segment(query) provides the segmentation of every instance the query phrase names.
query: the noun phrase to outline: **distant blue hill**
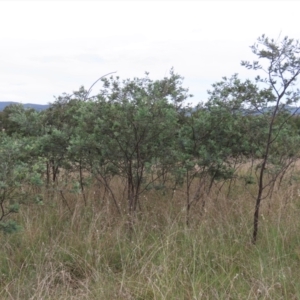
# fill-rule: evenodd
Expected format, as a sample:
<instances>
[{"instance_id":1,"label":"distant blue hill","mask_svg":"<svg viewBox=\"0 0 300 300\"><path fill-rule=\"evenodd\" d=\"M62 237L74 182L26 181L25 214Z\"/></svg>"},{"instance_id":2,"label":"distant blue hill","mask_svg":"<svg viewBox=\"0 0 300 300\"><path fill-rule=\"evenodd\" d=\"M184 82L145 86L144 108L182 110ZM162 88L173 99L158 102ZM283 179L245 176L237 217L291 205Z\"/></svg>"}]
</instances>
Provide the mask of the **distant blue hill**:
<instances>
[{"instance_id":1,"label":"distant blue hill","mask_svg":"<svg viewBox=\"0 0 300 300\"><path fill-rule=\"evenodd\" d=\"M300 115L300 108L298 107L287 106L286 109L292 114L296 115Z\"/></svg>"},{"instance_id":2,"label":"distant blue hill","mask_svg":"<svg viewBox=\"0 0 300 300\"><path fill-rule=\"evenodd\" d=\"M32 108L36 110L37 111L41 111L49 108L50 105L35 104L27 103L26 104L22 104L24 108ZM0 102L0 111L3 111L5 107L13 104L21 104L17 102Z\"/></svg>"},{"instance_id":3,"label":"distant blue hill","mask_svg":"<svg viewBox=\"0 0 300 300\"><path fill-rule=\"evenodd\" d=\"M286 105L284 109L292 115L299 116L300 114L300 107L298 107ZM246 114L259 115L270 112L275 108L273 107L266 107L268 108L264 108L259 112L256 111L252 112L247 111L245 112ZM282 111L282 109L279 110Z\"/></svg>"}]
</instances>

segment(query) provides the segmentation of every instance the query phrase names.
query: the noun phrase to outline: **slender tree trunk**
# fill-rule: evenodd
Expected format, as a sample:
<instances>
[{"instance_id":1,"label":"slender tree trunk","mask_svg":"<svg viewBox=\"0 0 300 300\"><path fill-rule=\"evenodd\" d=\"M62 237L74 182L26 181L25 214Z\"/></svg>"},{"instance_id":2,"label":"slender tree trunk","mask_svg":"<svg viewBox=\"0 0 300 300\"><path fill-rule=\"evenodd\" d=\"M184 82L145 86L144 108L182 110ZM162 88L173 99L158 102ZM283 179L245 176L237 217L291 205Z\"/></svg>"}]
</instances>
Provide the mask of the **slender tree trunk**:
<instances>
[{"instance_id":1,"label":"slender tree trunk","mask_svg":"<svg viewBox=\"0 0 300 300\"><path fill-rule=\"evenodd\" d=\"M50 182L50 165L49 160L46 164L46 169L47 167L46 172L47 172L46 175L47 179L46 177L47 183L47 188L49 188Z\"/></svg>"},{"instance_id":2,"label":"slender tree trunk","mask_svg":"<svg viewBox=\"0 0 300 300\"><path fill-rule=\"evenodd\" d=\"M254 215L253 231L252 244L256 244L258 232L259 214L260 206L262 198L262 194L264 189L263 180L267 162L272 141L272 134L273 126L279 105L280 97L277 102L277 106L276 106L272 115L269 127L268 136L265 151L265 153L261 167L259 179L259 185L258 194L256 200Z\"/></svg>"},{"instance_id":3,"label":"slender tree trunk","mask_svg":"<svg viewBox=\"0 0 300 300\"><path fill-rule=\"evenodd\" d=\"M84 188L83 178L82 167L82 162L80 158L79 167L79 174L80 178L79 182L80 180L80 185L83 198L85 206L87 206L87 204Z\"/></svg>"},{"instance_id":4,"label":"slender tree trunk","mask_svg":"<svg viewBox=\"0 0 300 300\"><path fill-rule=\"evenodd\" d=\"M133 210L133 196L134 192L133 189L132 174L128 174L127 191L128 207L128 214L131 215Z\"/></svg>"},{"instance_id":5,"label":"slender tree trunk","mask_svg":"<svg viewBox=\"0 0 300 300\"><path fill-rule=\"evenodd\" d=\"M189 174L187 170L186 173L186 225L188 228L190 224L189 219L190 210L191 206L190 199L190 191Z\"/></svg>"},{"instance_id":6,"label":"slender tree trunk","mask_svg":"<svg viewBox=\"0 0 300 300\"><path fill-rule=\"evenodd\" d=\"M263 188L264 188L263 185L264 172L267 160L267 154L266 157L265 157L261 167L259 181L259 188L255 206L254 217L253 235L252 239L252 243L255 244L257 240L258 231L259 215L260 206L262 198Z\"/></svg>"},{"instance_id":7,"label":"slender tree trunk","mask_svg":"<svg viewBox=\"0 0 300 300\"><path fill-rule=\"evenodd\" d=\"M103 198L104 201L105 199L105 194L108 190L109 191L111 195L116 208L119 214L121 215L121 210L119 206L116 198L114 194L114 193L110 187L108 180L103 176L99 173L98 174L100 177L97 176L97 180L102 184L103 184L105 188Z\"/></svg>"}]
</instances>

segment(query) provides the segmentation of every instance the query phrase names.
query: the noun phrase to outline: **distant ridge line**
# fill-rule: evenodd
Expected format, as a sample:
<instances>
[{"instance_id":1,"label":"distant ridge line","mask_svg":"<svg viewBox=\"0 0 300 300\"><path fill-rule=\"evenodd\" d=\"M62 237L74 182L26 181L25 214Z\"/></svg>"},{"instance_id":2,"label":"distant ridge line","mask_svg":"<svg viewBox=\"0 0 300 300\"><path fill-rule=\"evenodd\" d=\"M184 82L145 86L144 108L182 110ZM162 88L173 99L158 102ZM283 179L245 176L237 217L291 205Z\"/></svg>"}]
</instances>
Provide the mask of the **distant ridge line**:
<instances>
[{"instance_id":1,"label":"distant ridge line","mask_svg":"<svg viewBox=\"0 0 300 300\"><path fill-rule=\"evenodd\" d=\"M9 106L10 105L18 104L22 104L24 108L32 108L36 110L37 111L42 111L47 109L51 106L48 104L41 104L25 103L25 104L17 102L9 101L3 102L5 101L0 101L0 111L3 111L5 107Z\"/></svg>"},{"instance_id":2,"label":"distant ridge line","mask_svg":"<svg viewBox=\"0 0 300 300\"><path fill-rule=\"evenodd\" d=\"M0 102L0 111L3 111L5 107L6 107L13 104L22 104L24 108L32 108L36 110L37 111L42 111L47 109L52 105L50 104L41 104L25 103L25 104L17 102L9 101L4 102L4 101ZM285 105L285 110L289 112L292 115L299 116L300 114L300 107L296 106ZM267 111L272 109L272 107L267 107L269 108L263 108L261 112L251 111L244 110L245 113L251 115L260 115L267 112ZM196 106L195 108L194 106L193 111L197 110Z\"/></svg>"}]
</instances>

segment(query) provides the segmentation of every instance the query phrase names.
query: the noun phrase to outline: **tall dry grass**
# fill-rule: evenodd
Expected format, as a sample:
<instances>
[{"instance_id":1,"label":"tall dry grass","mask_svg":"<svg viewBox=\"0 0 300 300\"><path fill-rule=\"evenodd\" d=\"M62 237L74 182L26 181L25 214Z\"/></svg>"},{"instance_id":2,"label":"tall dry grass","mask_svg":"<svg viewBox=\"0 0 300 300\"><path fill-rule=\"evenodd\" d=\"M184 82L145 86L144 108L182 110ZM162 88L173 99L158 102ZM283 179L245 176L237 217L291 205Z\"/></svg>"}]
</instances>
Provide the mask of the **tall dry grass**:
<instances>
[{"instance_id":1,"label":"tall dry grass","mask_svg":"<svg viewBox=\"0 0 300 300\"><path fill-rule=\"evenodd\" d=\"M137 214L134 226L129 232L127 222L126 203L119 203L122 209L122 215L118 214L108 194L96 184L92 186L86 191L87 204L85 207L82 195L64 191L42 192L45 200L43 205L31 205L23 206L20 213L15 216L24 228L17 234L1 236L0 261L0 299L156 299L300 299L300 221L300 197L298 193L299 181L285 182L275 189L271 199L264 200L261 211L258 242L255 246L251 244L252 226L252 218L255 200L250 194L255 194L255 185L246 186L238 180L232 184L228 194L229 183L215 185L209 194L205 194L206 204L204 210L200 201L192 207L190 218L190 226L186 227L185 190L178 188L175 193L150 190L141 197L141 211ZM123 200L123 186L119 179L112 184L118 198Z\"/></svg>"}]
</instances>

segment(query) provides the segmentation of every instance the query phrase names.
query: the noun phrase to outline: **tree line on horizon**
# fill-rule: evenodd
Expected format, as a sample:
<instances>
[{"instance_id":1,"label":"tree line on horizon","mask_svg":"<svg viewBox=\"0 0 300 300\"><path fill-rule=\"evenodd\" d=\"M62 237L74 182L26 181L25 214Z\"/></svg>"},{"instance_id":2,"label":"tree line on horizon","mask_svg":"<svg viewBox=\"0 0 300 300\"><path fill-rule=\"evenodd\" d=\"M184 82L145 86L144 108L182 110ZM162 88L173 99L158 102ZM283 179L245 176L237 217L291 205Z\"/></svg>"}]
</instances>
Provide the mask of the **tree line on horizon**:
<instances>
[{"instance_id":1,"label":"tree line on horizon","mask_svg":"<svg viewBox=\"0 0 300 300\"><path fill-rule=\"evenodd\" d=\"M183 84L183 77L171 70L169 76L159 80L151 80L147 72L143 78L121 80L118 76L102 77L100 81L102 86L98 94L90 98L90 91L82 87L71 95L67 94L57 97L47 110L26 109L21 105L7 106L0 114L1 126L6 129L0 133L0 228L5 232L13 232L19 228L10 216L18 211L21 204L31 200L41 204L45 200L39 195L28 196L25 186L40 186L50 190L58 184L71 185L82 197L82 201L88 206L86 192L95 181L103 187L116 212L121 215L125 207L132 227L145 192L154 189L166 193L180 187L185 188L186 224L190 224L189 213L199 201L203 210L206 204L203 195L208 192L216 182L234 182L234 178L241 176L245 185L255 185L252 243L257 243L259 212L262 200L271 196L275 184L282 181L286 172L298 159L300 142L300 119L296 117L297 109L292 115L287 108L298 104L300 92L295 86L300 70L300 46L298 41L285 37L279 42L262 35L251 48L258 60L253 62L242 61L242 65L258 74L254 80L241 80L236 74L213 84L206 103L199 103L196 109L187 103L191 96ZM119 178L124 188L124 197L120 200L113 187L114 178ZM239 175L237 166L250 161L254 162L247 175ZM190 187L196 184L196 190Z\"/></svg>"}]
</instances>

